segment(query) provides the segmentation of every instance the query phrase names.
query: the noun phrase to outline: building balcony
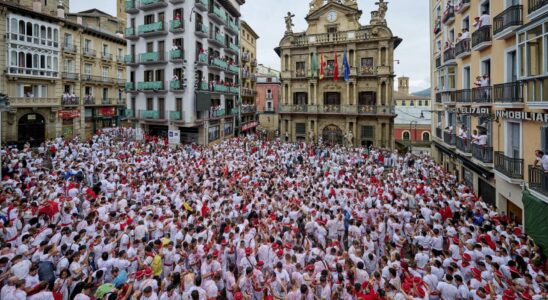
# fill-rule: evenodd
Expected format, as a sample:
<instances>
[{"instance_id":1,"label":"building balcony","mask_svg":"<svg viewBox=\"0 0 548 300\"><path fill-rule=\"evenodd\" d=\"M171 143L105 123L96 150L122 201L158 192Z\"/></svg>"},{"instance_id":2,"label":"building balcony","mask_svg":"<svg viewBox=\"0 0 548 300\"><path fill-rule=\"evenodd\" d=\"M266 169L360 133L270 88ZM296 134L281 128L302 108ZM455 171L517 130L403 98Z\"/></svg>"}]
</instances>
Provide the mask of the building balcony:
<instances>
[{"instance_id":1,"label":"building balcony","mask_svg":"<svg viewBox=\"0 0 548 300\"><path fill-rule=\"evenodd\" d=\"M119 104L119 99L115 98L102 98L101 101L101 105L112 105Z\"/></svg>"},{"instance_id":2,"label":"building balcony","mask_svg":"<svg viewBox=\"0 0 548 300\"><path fill-rule=\"evenodd\" d=\"M214 118L212 119L220 118L224 117L226 114L226 110L223 108L211 108L209 112L209 118Z\"/></svg>"},{"instance_id":3,"label":"building balcony","mask_svg":"<svg viewBox=\"0 0 548 300\"><path fill-rule=\"evenodd\" d=\"M470 139L466 138L458 137L456 139L456 145L457 149L465 155L472 155L471 144L471 143Z\"/></svg>"},{"instance_id":4,"label":"building balcony","mask_svg":"<svg viewBox=\"0 0 548 300\"><path fill-rule=\"evenodd\" d=\"M528 185L530 189L536 192L541 194L545 197L548 197L548 173L539 167L536 167L532 165L528 165Z\"/></svg>"},{"instance_id":5,"label":"building balcony","mask_svg":"<svg viewBox=\"0 0 548 300\"><path fill-rule=\"evenodd\" d=\"M125 85L125 91L128 92L136 92L136 87L134 82L126 82Z\"/></svg>"},{"instance_id":6,"label":"building balcony","mask_svg":"<svg viewBox=\"0 0 548 300\"><path fill-rule=\"evenodd\" d=\"M457 42L454 49L455 58L460 59L464 58L470 55L471 54L470 47L470 43L471 41L468 37L467 39L463 39Z\"/></svg>"},{"instance_id":7,"label":"building balcony","mask_svg":"<svg viewBox=\"0 0 548 300\"><path fill-rule=\"evenodd\" d=\"M125 5L125 12L129 14L135 14L139 12L139 10L137 4L138 0L126 0Z\"/></svg>"},{"instance_id":8,"label":"building balcony","mask_svg":"<svg viewBox=\"0 0 548 300\"><path fill-rule=\"evenodd\" d=\"M135 111L133 109L127 108L125 108L123 113L121 117L123 118L121 119L135 119Z\"/></svg>"},{"instance_id":9,"label":"building balcony","mask_svg":"<svg viewBox=\"0 0 548 300\"><path fill-rule=\"evenodd\" d=\"M64 43L62 48L64 53L72 54L76 54L77 52L77 46L73 45L75 44L68 43Z\"/></svg>"},{"instance_id":10,"label":"building balcony","mask_svg":"<svg viewBox=\"0 0 548 300\"><path fill-rule=\"evenodd\" d=\"M455 91L445 91L441 92L441 103L448 105L455 104L456 101L455 96Z\"/></svg>"},{"instance_id":11,"label":"building balcony","mask_svg":"<svg viewBox=\"0 0 548 300\"><path fill-rule=\"evenodd\" d=\"M454 9L456 13L462 13L467 10L470 6L470 1L472 0L461 0L460 3L456 4Z\"/></svg>"},{"instance_id":12,"label":"building balcony","mask_svg":"<svg viewBox=\"0 0 548 300\"><path fill-rule=\"evenodd\" d=\"M139 54L139 60L140 64L145 65L149 65L164 64L168 61L166 61L165 53L163 52L148 52L144 53Z\"/></svg>"},{"instance_id":13,"label":"building balcony","mask_svg":"<svg viewBox=\"0 0 548 300\"><path fill-rule=\"evenodd\" d=\"M210 67L216 68L222 70L226 70L228 67L228 63L225 61L219 58L213 58L211 62Z\"/></svg>"},{"instance_id":14,"label":"building balcony","mask_svg":"<svg viewBox=\"0 0 548 300\"><path fill-rule=\"evenodd\" d=\"M239 33L240 28L238 24L238 21L230 21L229 19L228 24L228 26L225 26L225 30L230 33L234 35L238 35Z\"/></svg>"},{"instance_id":15,"label":"building balcony","mask_svg":"<svg viewBox=\"0 0 548 300\"><path fill-rule=\"evenodd\" d=\"M124 63L129 66L137 66L139 63L135 56L132 54L128 54L124 56Z\"/></svg>"},{"instance_id":16,"label":"building balcony","mask_svg":"<svg viewBox=\"0 0 548 300\"><path fill-rule=\"evenodd\" d=\"M171 91L182 91L185 89L185 85L183 81L181 80L171 80L169 83L170 92Z\"/></svg>"},{"instance_id":17,"label":"building balcony","mask_svg":"<svg viewBox=\"0 0 548 300\"><path fill-rule=\"evenodd\" d=\"M495 170L509 179L508 181L515 183L523 181L524 176L524 160L522 159L509 157L504 154L505 153L497 150L494 154L494 162Z\"/></svg>"},{"instance_id":18,"label":"building balcony","mask_svg":"<svg viewBox=\"0 0 548 300\"><path fill-rule=\"evenodd\" d=\"M122 78L117 78L116 81L117 85L121 87L123 87L125 85L126 81L126 79Z\"/></svg>"},{"instance_id":19,"label":"building balcony","mask_svg":"<svg viewBox=\"0 0 548 300\"><path fill-rule=\"evenodd\" d=\"M126 28L124 32L124 38L130 40L135 40L139 39L139 36L136 34L135 29L136 28Z\"/></svg>"},{"instance_id":20,"label":"building balcony","mask_svg":"<svg viewBox=\"0 0 548 300\"><path fill-rule=\"evenodd\" d=\"M227 86L220 84L213 84L212 91L212 92L219 93L228 93L229 91L228 86Z\"/></svg>"},{"instance_id":21,"label":"building balcony","mask_svg":"<svg viewBox=\"0 0 548 300\"><path fill-rule=\"evenodd\" d=\"M196 36L197 36L201 38L207 38L209 35L209 30L208 26L202 23L200 24L198 24L197 23L195 32Z\"/></svg>"},{"instance_id":22,"label":"building balcony","mask_svg":"<svg viewBox=\"0 0 548 300\"><path fill-rule=\"evenodd\" d=\"M143 11L149 11L155 9L166 7L167 7L167 4L165 0L140 0L140 4L139 9L141 9Z\"/></svg>"},{"instance_id":23,"label":"building balcony","mask_svg":"<svg viewBox=\"0 0 548 300\"><path fill-rule=\"evenodd\" d=\"M245 105L241 105L240 110L241 113L253 113L253 114L257 112L256 106L252 104L247 104Z\"/></svg>"},{"instance_id":24,"label":"building balcony","mask_svg":"<svg viewBox=\"0 0 548 300\"><path fill-rule=\"evenodd\" d=\"M455 18L455 14L454 9L452 6L444 11L442 19L442 23L447 26L451 25L454 22Z\"/></svg>"},{"instance_id":25,"label":"building balcony","mask_svg":"<svg viewBox=\"0 0 548 300\"><path fill-rule=\"evenodd\" d=\"M239 94L240 90L239 87L231 86L229 86L229 88L228 92L234 94Z\"/></svg>"},{"instance_id":26,"label":"building balcony","mask_svg":"<svg viewBox=\"0 0 548 300\"><path fill-rule=\"evenodd\" d=\"M455 49L453 48L447 48L443 53L444 61L444 65L456 64L455 57Z\"/></svg>"},{"instance_id":27,"label":"building balcony","mask_svg":"<svg viewBox=\"0 0 548 300\"><path fill-rule=\"evenodd\" d=\"M67 95L63 95L61 98L61 105L65 107L78 106L80 105L80 98L75 96Z\"/></svg>"},{"instance_id":28,"label":"building balcony","mask_svg":"<svg viewBox=\"0 0 548 300\"><path fill-rule=\"evenodd\" d=\"M213 36L208 39L210 43L218 47L224 47L225 43L225 36L223 36L219 33L215 33Z\"/></svg>"},{"instance_id":29,"label":"building balcony","mask_svg":"<svg viewBox=\"0 0 548 300\"><path fill-rule=\"evenodd\" d=\"M209 1L207 0L195 0L195 5L198 10L204 12L202 11L207 11L209 5Z\"/></svg>"},{"instance_id":30,"label":"building balcony","mask_svg":"<svg viewBox=\"0 0 548 300\"><path fill-rule=\"evenodd\" d=\"M493 19L493 38L500 40L506 39L510 37L515 36L514 30L521 26L523 23L523 5L515 5L506 9L498 15Z\"/></svg>"},{"instance_id":31,"label":"building balcony","mask_svg":"<svg viewBox=\"0 0 548 300\"><path fill-rule=\"evenodd\" d=\"M244 79L250 79L251 73L249 71L245 70L244 70L241 75L241 78Z\"/></svg>"},{"instance_id":32,"label":"building balcony","mask_svg":"<svg viewBox=\"0 0 548 300\"><path fill-rule=\"evenodd\" d=\"M490 24L489 26L483 26L479 28L479 29L472 33L472 50L476 51L480 51L486 48L491 46L492 42L491 28Z\"/></svg>"},{"instance_id":33,"label":"building balcony","mask_svg":"<svg viewBox=\"0 0 548 300\"><path fill-rule=\"evenodd\" d=\"M198 60L195 62L199 65L207 65L209 62L209 58L207 53L199 53L198 56Z\"/></svg>"},{"instance_id":34,"label":"building balcony","mask_svg":"<svg viewBox=\"0 0 548 300\"><path fill-rule=\"evenodd\" d=\"M164 22L154 22L156 23L144 24L139 26L138 29L139 36L144 37L148 37L166 35L167 33Z\"/></svg>"},{"instance_id":35,"label":"building balcony","mask_svg":"<svg viewBox=\"0 0 548 300\"><path fill-rule=\"evenodd\" d=\"M198 90L204 92L205 92L209 91L209 87L208 82L204 81L201 81L198 86Z\"/></svg>"},{"instance_id":36,"label":"building balcony","mask_svg":"<svg viewBox=\"0 0 548 300\"><path fill-rule=\"evenodd\" d=\"M28 108L39 107L41 108L46 107L51 107L60 106L60 98L35 97L9 97L10 105L12 107L18 108L21 107L30 107Z\"/></svg>"},{"instance_id":37,"label":"building balcony","mask_svg":"<svg viewBox=\"0 0 548 300\"><path fill-rule=\"evenodd\" d=\"M138 118L141 120L165 120L165 112L163 112L156 110L139 110L138 113Z\"/></svg>"},{"instance_id":38,"label":"building balcony","mask_svg":"<svg viewBox=\"0 0 548 300\"><path fill-rule=\"evenodd\" d=\"M494 102L497 107L516 108L524 108L523 89L522 90L523 85L522 82L509 82L511 83L499 84L493 86L493 98Z\"/></svg>"},{"instance_id":39,"label":"building balcony","mask_svg":"<svg viewBox=\"0 0 548 300\"><path fill-rule=\"evenodd\" d=\"M234 74L239 74L240 70L240 68L236 65L229 64L228 67L228 71Z\"/></svg>"},{"instance_id":40,"label":"building balcony","mask_svg":"<svg viewBox=\"0 0 548 300\"><path fill-rule=\"evenodd\" d=\"M172 121L176 121L180 122L183 121L183 113L180 111L169 111L169 120Z\"/></svg>"},{"instance_id":41,"label":"building balcony","mask_svg":"<svg viewBox=\"0 0 548 300\"><path fill-rule=\"evenodd\" d=\"M293 76L296 78L306 78L308 77L307 70L305 69L296 69L294 72L295 75Z\"/></svg>"},{"instance_id":42,"label":"building balcony","mask_svg":"<svg viewBox=\"0 0 548 300\"><path fill-rule=\"evenodd\" d=\"M472 100L473 104L483 106L483 105L488 106L492 104L492 88L491 86L487 86L485 87L473 88L472 91Z\"/></svg>"},{"instance_id":43,"label":"building balcony","mask_svg":"<svg viewBox=\"0 0 548 300\"><path fill-rule=\"evenodd\" d=\"M229 43L228 47L225 47L225 52L232 53L230 54L238 55L240 50L238 45L231 43Z\"/></svg>"},{"instance_id":44,"label":"building balcony","mask_svg":"<svg viewBox=\"0 0 548 300\"><path fill-rule=\"evenodd\" d=\"M174 49L176 50L171 50L169 53L169 58L171 62L180 62L184 61L184 51L179 49Z\"/></svg>"},{"instance_id":45,"label":"building balcony","mask_svg":"<svg viewBox=\"0 0 548 300\"><path fill-rule=\"evenodd\" d=\"M115 83L112 78L111 78L107 76L99 76L88 74L82 74L81 76L81 80L87 82L91 83L102 84L111 85Z\"/></svg>"},{"instance_id":46,"label":"building balcony","mask_svg":"<svg viewBox=\"0 0 548 300\"><path fill-rule=\"evenodd\" d=\"M180 33L184 32L184 22L181 20L171 20L170 23L170 27L169 31L173 33Z\"/></svg>"},{"instance_id":47,"label":"building balcony","mask_svg":"<svg viewBox=\"0 0 548 300\"><path fill-rule=\"evenodd\" d=\"M471 148L472 152L472 157L477 160L481 163L485 165L489 165L493 163L493 148L492 146L484 145L480 145L473 143Z\"/></svg>"},{"instance_id":48,"label":"building balcony","mask_svg":"<svg viewBox=\"0 0 548 300\"><path fill-rule=\"evenodd\" d=\"M79 80L79 75L78 73L70 72L62 72L62 79L63 79L67 81L75 81Z\"/></svg>"},{"instance_id":49,"label":"building balcony","mask_svg":"<svg viewBox=\"0 0 548 300\"><path fill-rule=\"evenodd\" d=\"M96 50L87 48L84 48L82 52L82 55L85 57L91 58L95 58L96 56Z\"/></svg>"},{"instance_id":50,"label":"building balcony","mask_svg":"<svg viewBox=\"0 0 548 300\"><path fill-rule=\"evenodd\" d=\"M456 135L457 134L446 131L444 131L443 136L444 143L450 146L454 147L456 144Z\"/></svg>"},{"instance_id":51,"label":"building balcony","mask_svg":"<svg viewBox=\"0 0 548 300\"><path fill-rule=\"evenodd\" d=\"M101 59L107 61L113 61L113 56L112 54L103 52L102 54L101 52Z\"/></svg>"},{"instance_id":52,"label":"building balcony","mask_svg":"<svg viewBox=\"0 0 548 300\"><path fill-rule=\"evenodd\" d=\"M471 103L472 95L472 90L470 89L461 89L463 90L459 90L455 91L455 101L458 103L465 104L469 104Z\"/></svg>"},{"instance_id":53,"label":"building balcony","mask_svg":"<svg viewBox=\"0 0 548 300\"><path fill-rule=\"evenodd\" d=\"M241 96L244 97L255 97L257 94L257 92L251 89L247 88L242 88L241 92Z\"/></svg>"},{"instance_id":54,"label":"building balcony","mask_svg":"<svg viewBox=\"0 0 548 300\"><path fill-rule=\"evenodd\" d=\"M395 115L395 106L386 106L364 105L310 105L305 104L301 105L279 105L279 113L297 113L320 114L340 114L357 115L386 116L391 116Z\"/></svg>"},{"instance_id":55,"label":"building balcony","mask_svg":"<svg viewBox=\"0 0 548 300\"><path fill-rule=\"evenodd\" d=\"M439 56L436 56L435 60L435 64L436 68L440 68L442 66L441 61L441 55L437 55Z\"/></svg>"},{"instance_id":56,"label":"building balcony","mask_svg":"<svg viewBox=\"0 0 548 300\"><path fill-rule=\"evenodd\" d=\"M162 81L148 81L146 82L138 82L138 84L137 89L141 91L163 91L164 89L164 82Z\"/></svg>"},{"instance_id":57,"label":"building balcony","mask_svg":"<svg viewBox=\"0 0 548 300\"><path fill-rule=\"evenodd\" d=\"M212 20L217 23L221 25L222 25L228 24L228 18L226 12L225 12L219 7L215 5L214 4L212 12L211 10L208 15L210 20Z\"/></svg>"},{"instance_id":58,"label":"building balcony","mask_svg":"<svg viewBox=\"0 0 548 300\"><path fill-rule=\"evenodd\" d=\"M440 22L439 20L435 22L433 32L435 36L436 36L442 32L442 25L441 20Z\"/></svg>"},{"instance_id":59,"label":"building balcony","mask_svg":"<svg viewBox=\"0 0 548 300\"><path fill-rule=\"evenodd\" d=\"M528 0L528 10L529 18L530 20L542 15L548 11L548 0Z\"/></svg>"}]
</instances>

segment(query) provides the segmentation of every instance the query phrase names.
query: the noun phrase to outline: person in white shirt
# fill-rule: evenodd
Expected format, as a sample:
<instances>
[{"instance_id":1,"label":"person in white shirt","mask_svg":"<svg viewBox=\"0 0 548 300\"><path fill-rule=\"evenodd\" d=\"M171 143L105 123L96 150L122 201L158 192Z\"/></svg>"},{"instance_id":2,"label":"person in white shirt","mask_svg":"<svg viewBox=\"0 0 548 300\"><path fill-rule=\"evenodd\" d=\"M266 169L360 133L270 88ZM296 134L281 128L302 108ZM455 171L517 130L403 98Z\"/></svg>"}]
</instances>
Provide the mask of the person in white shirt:
<instances>
[{"instance_id":1,"label":"person in white shirt","mask_svg":"<svg viewBox=\"0 0 548 300\"><path fill-rule=\"evenodd\" d=\"M446 281L439 282L437 286L437 291L439 291L441 298L445 300L456 300L458 295L458 289L455 285L451 283L453 280L453 276L447 273L445 277Z\"/></svg>"},{"instance_id":2,"label":"person in white shirt","mask_svg":"<svg viewBox=\"0 0 548 300\"><path fill-rule=\"evenodd\" d=\"M534 164L535 167L539 167L546 172L547 170L548 172L548 155L544 154L544 152L540 150L535 151L535 153L536 158Z\"/></svg>"},{"instance_id":3,"label":"person in white shirt","mask_svg":"<svg viewBox=\"0 0 548 300\"><path fill-rule=\"evenodd\" d=\"M480 17L479 20L480 26L479 26L480 28L486 26L490 26L492 24L490 15L489 15L487 11L484 11Z\"/></svg>"}]
</instances>

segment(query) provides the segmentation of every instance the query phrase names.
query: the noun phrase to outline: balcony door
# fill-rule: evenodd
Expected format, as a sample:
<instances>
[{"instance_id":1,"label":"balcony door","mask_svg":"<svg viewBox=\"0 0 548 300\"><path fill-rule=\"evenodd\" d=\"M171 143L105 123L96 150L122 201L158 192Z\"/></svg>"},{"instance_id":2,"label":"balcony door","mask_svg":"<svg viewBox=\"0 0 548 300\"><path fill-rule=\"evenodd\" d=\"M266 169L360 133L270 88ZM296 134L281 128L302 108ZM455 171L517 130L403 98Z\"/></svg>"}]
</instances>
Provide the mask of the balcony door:
<instances>
[{"instance_id":1,"label":"balcony door","mask_svg":"<svg viewBox=\"0 0 548 300\"><path fill-rule=\"evenodd\" d=\"M326 92L324 98L324 105L340 105L340 93L336 92Z\"/></svg>"},{"instance_id":2,"label":"balcony door","mask_svg":"<svg viewBox=\"0 0 548 300\"><path fill-rule=\"evenodd\" d=\"M307 105L308 103L308 99L307 99L308 94L304 92L296 92L298 93L294 93L294 105Z\"/></svg>"},{"instance_id":3,"label":"balcony door","mask_svg":"<svg viewBox=\"0 0 548 300\"><path fill-rule=\"evenodd\" d=\"M520 123L512 122L507 122L507 135L506 133L507 141L506 145L507 147L506 155L513 158L521 158L520 146L521 142L521 137L520 139L521 132Z\"/></svg>"},{"instance_id":4,"label":"balcony door","mask_svg":"<svg viewBox=\"0 0 548 300\"><path fill-rule=\"evenodd\" d=\"M506 54L506 82L513 82L517 81L517 54L515 50L511 51Z\"/></svg>"},{"instance_id":5,"label":"balcony door","mask_svg":"<svg viewBox=\"0 0 548 300\"><path fill-rule=\"evenodd\" d=\"M362 106L375 106L376 104L376 93L374 92L360 92L359 95L359 105Z\"/></svg>"}]
</instances>

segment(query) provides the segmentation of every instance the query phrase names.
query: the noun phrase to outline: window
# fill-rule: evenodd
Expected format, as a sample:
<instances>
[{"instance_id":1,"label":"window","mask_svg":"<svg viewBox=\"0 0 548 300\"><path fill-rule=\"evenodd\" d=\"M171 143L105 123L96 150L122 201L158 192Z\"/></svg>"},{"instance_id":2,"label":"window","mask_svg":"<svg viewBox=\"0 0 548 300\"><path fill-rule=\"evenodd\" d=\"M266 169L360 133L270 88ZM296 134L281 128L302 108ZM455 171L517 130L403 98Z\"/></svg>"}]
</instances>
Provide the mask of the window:
<instances>
[{"instance_id":1,"label":"window","mask_svg":"<svg viewBox=\"0 0 548 300\"><path fill-rule=\"evenodd\" d=\"M64 72L71 73L75 73L75 65L73 60L69 59L65 59L64 64Z\"/></svg>"},{"instance_id":2,"label":"window","mask_svg":"<svg viewBox=\"0 0 548 300\"><path fill-rule=\"evenodd\" d=\"M102 70L102 75L104 79L108 78L109 76L109 68L107 67L103 67Z\"/></svg>"},{"instance_id":3,"label":"window","mask_svg":"<svg viewBox=\"0 0 548 300\"><path fill-rule=\"evenodd\" d=\"M102 52L103 51L102 53L104 54L108 54L109 52L109 48L107 44L103 44L103 48Z\"/></svg>"},{"instance_id":4,"label":"window","mask_svg":"<svg viewBox=\"0 0 548 300\"><path fill-rule=\"evenodd\" d=\"M410 106L415 106L414 100L411 100L410 102Z\"/></svg>"},{"instance_id":5,"label":"window","mask_svg":"<svg viewBox=\"0 0 548 300\"><path fill-rule=\"evenodd\" d=\"M361 137L367 139L374 139L374 126L362 126L361 129Z\"/></svg>"},{"instance_id":6,"label":"window","mask_svg":"<svg viewBox=\"0 0 548 300\"><path fill-rule=\"evenodd\" d=\"M84 47L85 51L88 51L92 49L93 48L92 45L92 41L87 39L85 39L84 43Z\"/></svg>"},{"instance_id":7,"label":"window","mask_svg":"<svg viewBox=\"0 0 548 300\"><path fill-rule=\"evenodd\" d=\"M469 16L467 16L462 19L462 30L469 30L470 26L468 25L470 24L469 21Z\"/></svg>"},{"instance_id":8,"label":"window","mask_svg":"<svg viewBox=\"0 0 548 300\"><path fill-rule=\"evenodd\" d=\"M419 100L418 102L418 106L422 106L422 100Z\"/></svg>"},{"instance_id":9,"label":"window","mask_svg":"<svg viewBox=\"0 0 548 300\"><path fill-rule=\"evenodd\" d=\"M424 106L429 106L429 101L427 100L425 100L424 104L426 105Z\"/></svg>"},{"instance_id":10,"label":"window","mask_svg":"<svg viewBox=\"0 0 548 300\"><path fill-rule=\"evenodd\" d=\"M296 62L296 75L299 76L304 76L305 74L305 62Z\"/></svg>"},{"instance_id":11,"label":"window","mask_svg":"<svg viewBox=\"0 0 548 300\"><path fill-rule=\"evenodd\" d=\"M84 67L84 74L87 75L91 75L91 73L92 65L90 64L85 64Z\"/></svg>"},{"instance_id":12,"label":"window","mask_svg":"<svg viewBox=\"0 0 548 300\"><path fill-rule=\"evenodd\" d=\"M405 140L410 140L410 133L408 131L404 131L402 134L402 139Z\"/></svg>"},{"instance_id":13,"label":"window","mask_svg":"<svg viewBox=\"0 0 548 300\"><path fill-rule=\"evenodd\" d=\"M146 107L147 110L153 110L153 98L147 98Z\"/></svg>"},{"instance_id":14,"label":"window","mask_svg":"<svg viewBox=\"0 0 548 300\"><path fill-rule=\"evenodd\" d=\"M376 105L377 100L376 97L376 92L366 91L368 92L359 92L358 104L361 105L373 106Z\"/></svg>"},{"instance_id":15,"label":"window","mask_svg":"<svg viewBox=\"0 0 548 300\"><path fill-rule=\"evenodd\" d=\"M272 90L268 89L270 90L267 90L266 95L266 99L272 99Z\"/></svg>"},{"instance_id":16,"label":"window","mask_svg":"<svg viewBox=\"0 0 548 300\"><path fill-rule=\"evenodd\" d=\"M210 141L214 141L218 139L219 139L220 135L220 127L218 124L217 126L213 126L209 127L208 132L208 140Z\"/></svg>"},{"instance_id":17,"label":"window","mask_svg":"<svg viewBox=\"0 0 548 300\"><path fill-rule=\"evenodd\" d=\"M422 140L425 141L430 141L430 133L428 132L423 132L422 136Z\"/></svg>"},{"instance_id":18,"label":"window","mask_svg":"<svg viewBox=\"0 0 548 300\"><path fill-rule=\"evenodd\" d=\"M506 65L505 63L506 71L506 82L513 82L517 81L517 56L516 51L511 51L506 54Z\"/></svg>"},{"instance_id":19,"label":"window","mask_svg":"<svg viewBox=\"0 0 548 300\"><path fill-rule=\"evenodd\" d=\"M68 46L72 46L73 44L73 36L70 34L65 34L64 39L64 43L65 47Z\"/></svg>"},{"instance_id":20,"label":"window","mask_svg":"<svg viewBox=\"0 0 548 300\"><path fill-rule=\"evenodd\" d=\"M463 68L463 88L466 89L470 89L471 87L471 77L470 66L468 66Z\"/></svg>"},{"instance_id":21,"label":"window","mask_svg":"<svg viewBox=\"0 0 548 300\"><path fill-rule=\"evenodd\" d=\"M298 135L305 135L306 133L306 123L295 123L295 128L297 136Z\"/></svg>"},{"instance_id":22,"label":"window","mask_svg":"<svg viewBox=\"0 0 548 300\"><path fill-rule=\"evenodd\" d=\"M176 111L178 112L182 112L182 98L176 98Z\"/></svg>"},{"instance_id":23,"label":"window","mask_svg":"<svg viewBox=\"0 0 548 300\"><path fill-rule=\"evenodd\" d=\"M308 103L307 98L308 94L305 92L295 92L294 95L293 104L296 105L307 105Z\"/></svg>"},{"instance_id":24,"label":"window","mask_svg":"<svg viewBox=\"0 0 548 300\"><path fill-rule=\"evenodd\" d=\"M546 126L541 128L541 143L542 151L546 154L548 154L548 126Z\"/></svg>"},{"instance_id":25,"label":"window","mask_svg":"<svg viewBox=\"0 0 548 300\"><path fill-rule=\"evenodd\" d=\"M507 130L506 134L507 140L507 148L506 155L513 158L520 158L521 155L520 150L520 141L521 143L520 134L520 123L507 121Z\"/></svg>"},{"instance_id":26,"label":"window","mask_svg":"<svg viewBox=\"0 0 548 300\"><path fill-rule=\"evenodd\" d=\"M146 15L144 18L144 24L150 24L154 23L154 17L156 16L152 15Z\"/></svg>"},{"instance_id":27,"label":"window","mask_svg":"<svg viewBox=\"0 0 548 300\"><path fill-rule=\"evenodd\" d=\"M123 71L122 69L118 69L117 72L117 79L126 79L124 78L123 77Z\"/></svg>"},{"instance_id":28,"label":"window","mask_svg":"<svg viewBox=\"0 0 548 300\"><path fill-rule=\"evenodd\" d=\"M327 33L336 33L337 31L337 27L335 26L330 26L328 27L327 28Z\"/></svg>"}]
</instances>

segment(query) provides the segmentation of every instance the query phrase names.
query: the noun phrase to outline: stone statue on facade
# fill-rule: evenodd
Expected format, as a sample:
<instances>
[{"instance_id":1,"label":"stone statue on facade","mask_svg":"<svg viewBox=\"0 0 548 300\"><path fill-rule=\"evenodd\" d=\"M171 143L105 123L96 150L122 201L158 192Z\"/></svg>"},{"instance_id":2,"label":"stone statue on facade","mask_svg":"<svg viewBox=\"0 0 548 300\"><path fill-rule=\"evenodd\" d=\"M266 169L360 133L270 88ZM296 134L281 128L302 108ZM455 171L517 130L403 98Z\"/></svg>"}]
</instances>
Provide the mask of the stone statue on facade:
<instances>
[{"instance_id":1,"label":"stone statue on facade","mask_svg":"<svg viewBox=\"0 0 548 300\"><path fill-rule=\"evenodd\" d=\"M353 135L351 131L348 131L344 136L346 141L347 147L352 147L353 145Z\"/></svg>"},{"instance_id":2,"label":"stone statue on facade","mask_svg":"<svg viewBox=\"0 0 548 300\"><path fill-rule=\"evenodd\" d=\"M386 16L386 13L388 9L387 4L388 6L388 2L386 2L383 0L378 0L380 1L375 4L379 6L378 13L378 18L382 21L384 21Z\"/></svg>"},{"instance_id":3,"label":"stone statue on facade","mask_svg":"<svg viewBox=\"0 0 548 300\"><path fill-rule=\"evenodd\" d=\"M285 34L289 34L293 33L292 30L292 28L294 25L292 21L292 18L296 16L290 12L288 12L286 18L285 16L286 30Z\"/></svg>"}]
</instances>

